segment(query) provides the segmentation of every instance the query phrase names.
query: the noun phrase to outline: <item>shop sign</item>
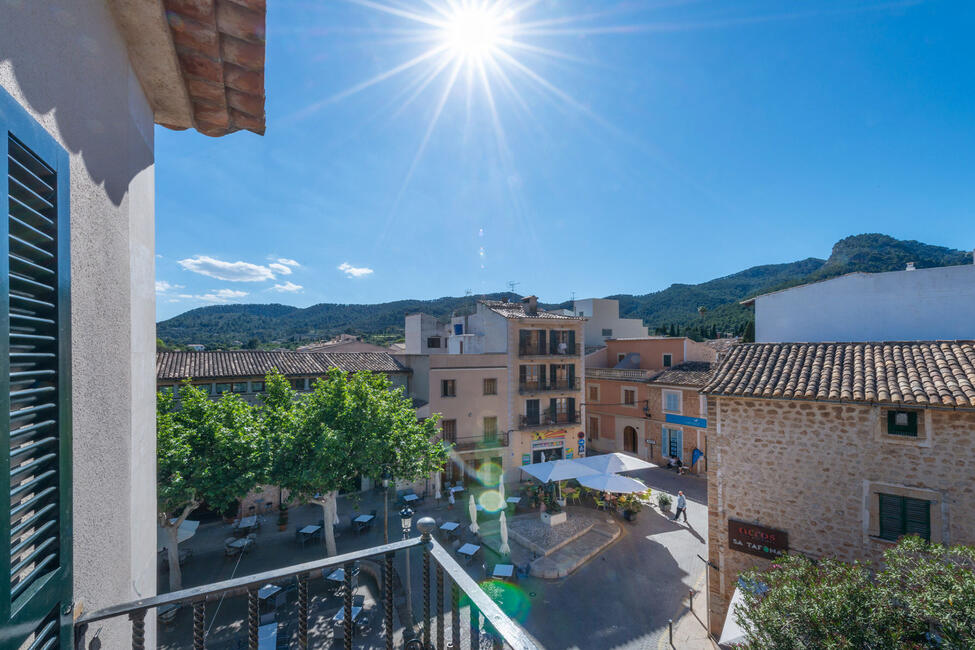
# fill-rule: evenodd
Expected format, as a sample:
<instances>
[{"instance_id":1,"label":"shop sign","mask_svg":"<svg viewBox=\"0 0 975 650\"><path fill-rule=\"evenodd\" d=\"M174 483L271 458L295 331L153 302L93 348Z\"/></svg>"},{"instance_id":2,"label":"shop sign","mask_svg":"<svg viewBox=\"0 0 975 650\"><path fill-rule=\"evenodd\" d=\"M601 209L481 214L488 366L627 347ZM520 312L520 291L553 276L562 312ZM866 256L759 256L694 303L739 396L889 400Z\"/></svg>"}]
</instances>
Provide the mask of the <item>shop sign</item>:
<instances>
[{"instance_id":1,"label":"shop sign","mask_svg":"<svg viewBox=\"0 0 975 650\"><path fill-rule=\"evenodd\" d=\"M571 450L567 450L566 453L566 459L572 459L573 457L573 451Z\"/></svg>"},{"instance_id":2,"label":"shop sign","mask_svg":"<svg viewBox=\"0 0 975 650\"><path fill-rule=\"evenodd\" d=\"M681 425L690 426L701 428L707 428L707 420L704 418L699 418L667 413L669 414L665 414L665 421L669 423Z\"/></svg>"},{"instance_id":3,"label":"shop sign","mask_svg":"<svg viewBox=\"0 0 975 650\"><path fill-rule=\"evenodd\" d=\"M532 442L531 446L532 450L548 449L559 448L563 447L563 442L562 438L557 440L551 440L535 442Z\"/></svg>"},{"instance_id":4,"label":"shop sign","mask_svg":"<svg viewBox=\"0 0 975 650\"><path fill-rule=\"evenodd\" d=\"M788 551L788 532L732 519L728 519L729 548L741 552L772 559L784 554Z\"/></svg>"},{"instance_id":5,"label":"shop sign","mask_svg":"<svg viewBox=\"0 0 975 650\"><path fill-rule=\"evenodd\" d=\"M541 440L559 438L563 438L567 432L564 428L560 430L548 431L537 431L533 433L533 440Z\"/></svg>"},{"instance_id":6,"label":"shop sign","mask_svg":"<svg viewBox=\"0 0 975 650\"><path fill-rule=\"evenodd\" d=\"M522 460L521 464L523 465L527 465L531 464L531 455L527 453L523 454L522 455Z\"/></svg>"}]
</instances>

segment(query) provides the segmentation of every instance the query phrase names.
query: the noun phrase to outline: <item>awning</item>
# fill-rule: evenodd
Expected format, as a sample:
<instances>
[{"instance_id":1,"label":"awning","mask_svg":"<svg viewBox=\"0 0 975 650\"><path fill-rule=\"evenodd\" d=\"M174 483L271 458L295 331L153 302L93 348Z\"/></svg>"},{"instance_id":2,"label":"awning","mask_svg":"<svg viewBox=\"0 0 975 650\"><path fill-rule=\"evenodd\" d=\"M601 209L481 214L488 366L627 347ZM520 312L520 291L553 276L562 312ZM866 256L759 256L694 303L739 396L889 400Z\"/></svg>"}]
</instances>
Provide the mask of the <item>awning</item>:
<instances>
[{"instance_id":1,"label":"awning","mask_svg":"<svg viewBox=\"0 0 975 650\"><path fill-rule=\"evenodd\" d=\"M600 474L597 470L582 464L577 459L563 459L554 461L549 461L522 466L521 469L530 475L544 483L573 479L577 479L584 476Z\"/></svg>"},{"instance_id":2,"label":"awning","mask_svg":"<svg viewBox=\"0 0 975 650\"><path fill-rule=\"evenodd\" d=\"M603 474L608 474L632 471L642 469L654 468L658 466L633 456L618 452L602 454L576 459L576 461L592 468Z\"/></svg>"},{"instance_id":3,"label":"awning","mask_svg":"<svg viewBox=\"0 0 975 650\"><path fill-rule=\"evenodd\" d=\"M599 491L614 493L628 493L643 492L649 489L643 483L633 478L616 474L597 474L590 476L584 476L579 479L579 483L584 486Z\"/></svg>"},{"instance_id":4,"label":"awning","mask_svg":"<svg viewBox=\"0 0 975 650\"><path fill-rule=\"evenodd\" d=\"M729 605L721 635L719 641L719 645L729 645L739 643L746 643L748 639L746 633L736 622L735 610L739 605L744 606L744 599L740 584L735 590L733 596Z\"/></svg>"},{"instance_id":5,"label":"awning","mask_svg":"<svg viewBox=\"0 0 975 650\"><path fill-rule=\"evenodd\" d=\"M191 520L184 520L178 529L177 534L177 542L181 543L191 538L195 534L200 522ZM167 533L161 526L157 526L157 550L161 551L165 549L169 542L169 538Z\"/></svg>"}]
</instances>

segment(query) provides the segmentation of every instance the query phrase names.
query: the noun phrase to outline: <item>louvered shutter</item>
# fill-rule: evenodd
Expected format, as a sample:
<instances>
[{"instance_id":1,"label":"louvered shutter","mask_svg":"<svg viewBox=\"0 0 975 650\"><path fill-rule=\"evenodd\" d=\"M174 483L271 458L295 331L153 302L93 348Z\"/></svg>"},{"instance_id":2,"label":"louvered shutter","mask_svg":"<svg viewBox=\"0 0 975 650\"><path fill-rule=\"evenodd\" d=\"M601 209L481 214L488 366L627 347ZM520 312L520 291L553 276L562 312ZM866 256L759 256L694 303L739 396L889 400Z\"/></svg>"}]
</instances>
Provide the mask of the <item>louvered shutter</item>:
<instances>
[{"instance_id":1,"label":"louvered shutter","mask_svg":"<svg viewBox=\"0 0 975 650\"><path fill-rule=\"evenodd\" d=\"M930 502L926 500L915 499L911 498L904 498L904 526L905 534L915 534L930 542Z\"/></svg>"},{"instance_id":2,"label":"louvered shutter","mask_svg":"<svg viewBox=\"0 0 975 650\"><path fill-rule=\"evenodd\" d=\"M5 347L0 356L0 372L7 380L7 390L0 391L4 453L0 455L0 466L9 477L7 497L0 501L3 549L0 556L0 646L19 648L69 648L71 644L71 454L68 223L69 170L67 153L8 95L0 89L0 159L5 162L2 200L6 209L0 239L0 283L4 295L0 303L0 337Z\"/></svg>"},{"instance_id":3,"label":"louvered shutter","mask_svg":"<svg viewBox=\"0 0 975 650\"><path fill-rule=\"evenodd\" d=\"M879 536L884 539L892 540L896 540L905 533L903 513L904 507L904 498L899 496L884 494L879 494L879 519L880 525Z\"/></svg>"}]
</instances>

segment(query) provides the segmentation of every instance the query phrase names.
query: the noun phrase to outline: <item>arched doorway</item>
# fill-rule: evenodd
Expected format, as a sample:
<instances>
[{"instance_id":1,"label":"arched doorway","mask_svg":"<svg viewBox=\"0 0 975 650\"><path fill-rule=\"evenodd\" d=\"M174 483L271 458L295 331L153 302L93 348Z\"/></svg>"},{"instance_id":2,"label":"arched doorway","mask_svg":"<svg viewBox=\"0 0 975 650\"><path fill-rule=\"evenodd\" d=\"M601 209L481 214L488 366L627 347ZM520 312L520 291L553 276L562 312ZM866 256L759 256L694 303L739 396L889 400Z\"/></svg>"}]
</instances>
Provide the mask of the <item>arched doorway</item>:
<instances>
[{"instance_id":1,"label":"arched doorway","mask_svg":"<svg viewBox=\"0 0 975 650\"><path fill-rule=\"evenodd\" d=\"M623 445L624 451L629 452L636 453L637 449L637 433L635 428L631 426L626 426L623 431Z\"/></svg>"}]
</instances>

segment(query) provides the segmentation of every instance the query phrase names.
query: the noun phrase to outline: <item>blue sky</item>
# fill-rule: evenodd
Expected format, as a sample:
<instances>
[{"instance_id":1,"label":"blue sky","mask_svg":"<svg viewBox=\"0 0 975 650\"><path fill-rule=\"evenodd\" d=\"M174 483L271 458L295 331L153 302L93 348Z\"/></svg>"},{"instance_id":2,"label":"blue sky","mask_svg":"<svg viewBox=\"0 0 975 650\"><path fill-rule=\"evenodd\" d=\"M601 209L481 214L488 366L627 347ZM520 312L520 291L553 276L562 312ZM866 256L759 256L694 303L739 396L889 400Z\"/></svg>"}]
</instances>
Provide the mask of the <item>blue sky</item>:
<instances>
[{"instance_id":1,"label":"blue sky","mask_svg":"<svg viewBox=\"0 0 975 650\"><path fill-rule=\"evenodd\" d=\"M495 24L493 64L480 54L465 59L449 29L412 19L411 12L448 23L433 10L449 0L270 1L268 11L266 136L241 133L218 139L156 127L158 318L163 319L204 304L277 302L302 306L323 302L360 303L502 291L510 279L547 301L659 290L675 282L696 283L754 265L828 256L832 243L847 235L871 231L969 250L975 243L975 2L795 1L790 2L501 0L508 7L531 5ZM403 64L446 42L452 44L411 68ZM404 69L356 92L348 92L397 67ZM476 60L483 60L490 99L479 76Z\"/></svg>"}]
</instances>

